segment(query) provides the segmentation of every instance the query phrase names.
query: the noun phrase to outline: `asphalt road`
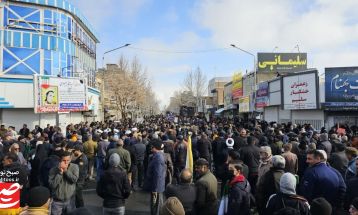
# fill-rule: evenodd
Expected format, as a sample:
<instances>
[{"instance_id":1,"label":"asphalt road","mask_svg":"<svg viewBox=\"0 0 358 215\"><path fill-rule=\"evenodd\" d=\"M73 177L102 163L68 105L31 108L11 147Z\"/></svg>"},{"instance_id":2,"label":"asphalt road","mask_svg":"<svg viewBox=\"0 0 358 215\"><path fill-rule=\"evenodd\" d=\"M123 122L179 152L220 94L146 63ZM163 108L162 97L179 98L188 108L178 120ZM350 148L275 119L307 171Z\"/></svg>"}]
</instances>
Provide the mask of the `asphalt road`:
<instances>
[{"instance_id":1,"label":"asphalt road","mask_svg":"<svg viewBox=\"0 0 358 215\"><path fill-rule=\"evenodd\" d=\"M139 191L132 192L130 196L126 202L126 210L125 214L128 215L143 215L150 214L149 201L149 193L141 192L143 191L137 190ZM102 213L102 198L101 198L96 194L95 187L95 181L90 181L84 190L83 194L85 203L85 207L89 209L94 215L101 215Z\"/></svg>"}]
</instances>

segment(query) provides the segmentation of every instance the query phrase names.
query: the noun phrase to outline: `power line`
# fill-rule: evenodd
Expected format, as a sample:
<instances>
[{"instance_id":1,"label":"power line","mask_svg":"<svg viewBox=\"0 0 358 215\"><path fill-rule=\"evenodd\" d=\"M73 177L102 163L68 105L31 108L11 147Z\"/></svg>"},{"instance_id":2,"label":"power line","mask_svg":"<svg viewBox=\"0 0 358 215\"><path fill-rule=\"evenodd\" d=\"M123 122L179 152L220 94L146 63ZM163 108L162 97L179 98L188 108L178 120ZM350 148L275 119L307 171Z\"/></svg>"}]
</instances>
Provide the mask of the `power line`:
<instances>
[{"instance_id":1,"label":"power line","mask_svg":"<svg viewBox=\"0 0 358 215\"><path fill-rule=\"evenodd\" d=\"M127 48L137 50L145 52L154 52L158 53L175 54L185 54L198 53L202 53L215 52L224 51L229 49L231 48L222 48L214 49L196 50L168 50L150 49L142 48L131 46L130 46Z\"/></svg>"}]
</instances>

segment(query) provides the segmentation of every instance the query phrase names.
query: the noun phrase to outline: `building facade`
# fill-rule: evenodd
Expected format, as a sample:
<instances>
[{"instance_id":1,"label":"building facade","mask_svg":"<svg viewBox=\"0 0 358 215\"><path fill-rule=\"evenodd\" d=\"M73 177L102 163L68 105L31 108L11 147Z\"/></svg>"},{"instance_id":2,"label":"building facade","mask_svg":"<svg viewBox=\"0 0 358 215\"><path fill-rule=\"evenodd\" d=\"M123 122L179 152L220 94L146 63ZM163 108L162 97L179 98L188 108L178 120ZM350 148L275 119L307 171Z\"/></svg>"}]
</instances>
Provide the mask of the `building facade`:
<instances>
[{"instance_id":1,"label":"building facade","mask_svg":"<svg viewBox=\"0 0 358 215\"><path fill-rule=\"evenodd\" d=\"M48 123L56 125L56 114L34 114L33 75L44 75L66 77L78 77L88 85L89 112L85 113L78 112L69 114L65 117L67 122L71 122L99 120L98 106L100 92L95 87L96 57L96 45L99 41L94 30L78 9L65 0L0 0L0 102L0 123L7 125L13 125L18 127L25 122L30 126L38 124L42 126Z\"/></svg>"}]
</instances>

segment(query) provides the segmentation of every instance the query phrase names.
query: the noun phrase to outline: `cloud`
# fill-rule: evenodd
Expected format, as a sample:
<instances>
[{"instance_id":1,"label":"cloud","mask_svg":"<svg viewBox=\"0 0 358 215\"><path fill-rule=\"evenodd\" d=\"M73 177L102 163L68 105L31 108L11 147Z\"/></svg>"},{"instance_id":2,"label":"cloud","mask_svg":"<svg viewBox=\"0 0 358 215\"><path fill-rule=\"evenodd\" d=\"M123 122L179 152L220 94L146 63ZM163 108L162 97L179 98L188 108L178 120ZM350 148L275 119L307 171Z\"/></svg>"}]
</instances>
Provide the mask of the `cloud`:
<instances>
[{"instance_id":1,"label":"cloud","mask_svg":"<svg viewBox=\"0 0 358 215\"><path fill-rule=\"evenodd\" d=\"M127 24L136 19L138 15L145 5L149 4L151 2L148 0L133 0L129 1L125 0L100 0L102 1L94 0L73 0L72 3L77 6L90 22L98 29L104 25L110 25L114 26L116 23Z\"/></svg>"},{"instance_id":2,"label":"cloud","mask_svg":"<svg viewBox=\"0 0 358 215\"><path fill-rule=\"evenodd\" d=\"M358 36L358 14L354 12L354 8L358 8L358 1L350 0L344 2L337 0L326 1L324 0L301 1L285 0L243 0L239 1L235 0L205 0L203 1L198 1L193 12L193 17L198 25L203 29L210 31L210 39L212 43L224 46L233 43L245 49L255 51L270 51L276 46L280 47L277 51L290 52L295 45L298 44L302 52L308 52L309 62L313 62L313 67L322 67L333 64L339 66L351 65L357 62L353 55L358 52L358 47L356 43L352 45Z\"/></svg>"}]
</instances>

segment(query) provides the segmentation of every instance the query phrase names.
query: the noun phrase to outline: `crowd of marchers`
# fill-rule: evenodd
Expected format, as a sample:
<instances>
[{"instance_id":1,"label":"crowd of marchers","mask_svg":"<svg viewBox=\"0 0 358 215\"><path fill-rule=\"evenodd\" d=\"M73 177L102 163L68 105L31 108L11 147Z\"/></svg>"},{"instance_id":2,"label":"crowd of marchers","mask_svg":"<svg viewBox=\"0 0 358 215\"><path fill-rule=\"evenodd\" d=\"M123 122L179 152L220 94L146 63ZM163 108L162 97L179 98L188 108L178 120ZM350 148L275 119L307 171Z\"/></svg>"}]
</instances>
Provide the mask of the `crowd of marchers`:
<instances>
[{"instance_id":1,"label":"crowd of marchers","mask_svg":"<svg viewBox=\"0 0 358 215\"><path fill-rule=\"evenodd\" d=\"M345 214L358 215L358 126L339 125L329 128L314 129L310 124L302 125L239 119L212 119L208 121L204 118L195 117L178 119L174 122L170 116L158 115L144 118L142 122L136 123L131 120L69 124L63 132L59 127L48 125L44 128L37 126L31 130L25 124L18 130L11 126L1 125L0 132L0 173L10 172L14 174L0 174L0 181L10 183L17 182L20 186L20 209L0 209L0 214L55 214L93 214L86 206L82 192L88 182L95 181L97 195L103 199L102 208L103 214L125 214L126 199L134 192L147 192L150 205L150 214L157 215L242 215L254 214L267 215L294 214L307 215ZM193 168L187 161L187 156L193 157Z\"/></svg>"}]
</instances>

